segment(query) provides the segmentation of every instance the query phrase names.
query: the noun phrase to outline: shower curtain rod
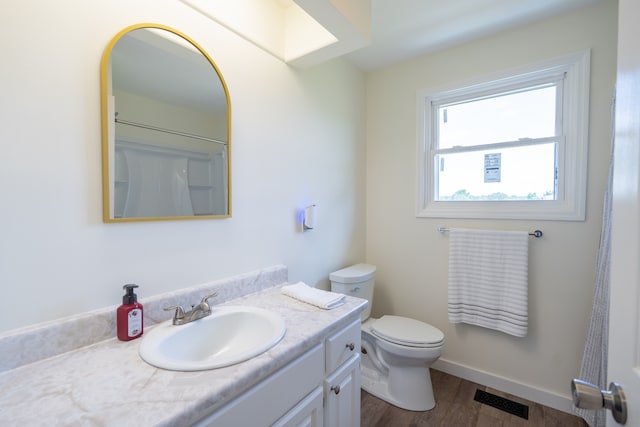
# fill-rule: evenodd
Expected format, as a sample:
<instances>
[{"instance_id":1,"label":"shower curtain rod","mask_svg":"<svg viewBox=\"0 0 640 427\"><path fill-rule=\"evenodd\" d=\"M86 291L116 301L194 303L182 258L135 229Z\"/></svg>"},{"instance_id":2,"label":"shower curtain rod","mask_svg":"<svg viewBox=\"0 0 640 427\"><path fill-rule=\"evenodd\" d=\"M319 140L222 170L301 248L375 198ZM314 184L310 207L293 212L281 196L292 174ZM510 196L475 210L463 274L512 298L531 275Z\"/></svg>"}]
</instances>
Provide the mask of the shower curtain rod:
<instances>
[{"instance_id":1,"label":"shower curtain rod","mask_svg":"<svg viewBox=\"0 0 640 427\"><path fill-rule=\"evenodd\" d=\"M530 236L532 236L536 238L540 238L543 236L543 232L540 230L536 230L527 234ZM443 227L438 227L437 230L438 232L443 233L448 232L449 230L449 228Z\"/></svg>"},{"instance_id":2,"label":"shower curtain rod","mask_svg":"<svg viewBox=\"0 0 640 427\"><path fill-rule=\"evenodd\" d=\"M228 144L226 142L210 138L192 134L181 132L163 128L147 125L129 121L124 120L115 118L115 123L138 127L151 130L167 133L175 135L187 137L206 141L224 145L226 146Z\"/></svg>"}]
</instances>

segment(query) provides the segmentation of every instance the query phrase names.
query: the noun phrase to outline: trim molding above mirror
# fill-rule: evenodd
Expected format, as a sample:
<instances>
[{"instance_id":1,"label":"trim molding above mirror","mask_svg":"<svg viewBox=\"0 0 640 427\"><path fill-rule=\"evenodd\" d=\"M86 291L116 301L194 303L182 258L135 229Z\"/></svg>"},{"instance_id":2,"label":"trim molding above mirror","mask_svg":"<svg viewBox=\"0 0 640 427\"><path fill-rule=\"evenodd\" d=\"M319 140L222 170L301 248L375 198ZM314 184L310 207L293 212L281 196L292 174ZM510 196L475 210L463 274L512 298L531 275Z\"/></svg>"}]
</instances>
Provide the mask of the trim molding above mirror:
<instances>
[{"instance_id":1,"label":"trim molding above mirror","mask_svg":"<svg viewBox=\"0 0 640 427\"><path fill-rule=\"evenodd\" d=\"M102 56L100 73L101 85L102 160L103 196L103 221L111 222L227 218L231 216L231 140L230 136L231 112L229 92L223 77L213 60L203 48L185 34L164 25L145 23L130 26L119 32L108 44Z\"/></svg>"}]
</instances>

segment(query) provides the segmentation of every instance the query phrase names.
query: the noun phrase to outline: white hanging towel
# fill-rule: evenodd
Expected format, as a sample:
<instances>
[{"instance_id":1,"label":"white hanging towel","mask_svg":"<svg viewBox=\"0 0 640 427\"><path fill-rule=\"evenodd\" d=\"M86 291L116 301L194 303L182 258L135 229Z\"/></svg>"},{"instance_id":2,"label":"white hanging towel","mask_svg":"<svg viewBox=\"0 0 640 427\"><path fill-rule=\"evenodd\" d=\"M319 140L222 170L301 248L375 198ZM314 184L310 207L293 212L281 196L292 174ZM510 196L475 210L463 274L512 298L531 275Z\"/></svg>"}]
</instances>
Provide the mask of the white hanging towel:
<instances>
[{"instance_id":1,"label":"white hanging towel","mask_svg":"<svg viewBox=\"0 0 640 427\"><path fill-rule=\"evenodd\" d=\"M467 323L497 330L520 337L527 336L528 320L528 232L455 229L451 229L449 239L448 315L450 323Z\"/></svg>"}]
</instances>

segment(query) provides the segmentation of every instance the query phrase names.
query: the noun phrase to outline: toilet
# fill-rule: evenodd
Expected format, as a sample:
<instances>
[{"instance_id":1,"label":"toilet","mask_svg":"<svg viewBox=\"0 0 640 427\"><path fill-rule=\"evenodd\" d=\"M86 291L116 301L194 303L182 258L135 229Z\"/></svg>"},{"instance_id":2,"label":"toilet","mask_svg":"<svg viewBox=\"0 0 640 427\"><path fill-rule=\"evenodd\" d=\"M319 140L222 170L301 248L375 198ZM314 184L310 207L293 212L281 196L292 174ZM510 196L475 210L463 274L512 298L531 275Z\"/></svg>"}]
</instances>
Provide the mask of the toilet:
<instances>
[{"instance_id":1,"label":"toilet","mask_svg":"<svg viewBox=\"0 0 640 427\"><path fill-rule=\"evenodd\" d=\"M361 385L362 389L375 396L401 408L414 411L424 411L432 409L435 404L429 368L441 355L444 344L444 334L438 329L426 323L417 320L399 316L385 315L377 319L370 317L373 294L376 267L368 264L356 264L330 274L331 291L369 300L369 304L362 314Z\"/></svg>"}]
</instances>

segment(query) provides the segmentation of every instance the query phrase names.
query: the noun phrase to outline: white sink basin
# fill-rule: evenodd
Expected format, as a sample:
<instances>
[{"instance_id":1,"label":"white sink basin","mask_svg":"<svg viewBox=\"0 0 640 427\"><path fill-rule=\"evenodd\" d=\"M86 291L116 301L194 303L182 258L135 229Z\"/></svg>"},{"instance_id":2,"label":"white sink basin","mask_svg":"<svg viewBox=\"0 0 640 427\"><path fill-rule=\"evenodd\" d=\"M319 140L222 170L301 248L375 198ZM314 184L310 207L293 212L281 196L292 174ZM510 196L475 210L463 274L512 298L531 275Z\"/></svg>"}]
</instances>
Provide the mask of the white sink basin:
<instances>
[{"instance_id":1,"label":"white sink basin","mask_svg":"<svg viewBox=\"0 0 640 427\"><path fill-rule=\"evenodd\" d=\"M220 368L248 360L270 349L282 339L286 330L283 318L278 314L261 308L246 306L218 306L212 308L212 314L201 319L179 326L173 325L171 320L160 324L144 334L139 349L139 356L148 363L159 368L181 371L194 371Z\"/></svg>"}]
</instances>

